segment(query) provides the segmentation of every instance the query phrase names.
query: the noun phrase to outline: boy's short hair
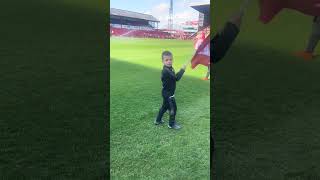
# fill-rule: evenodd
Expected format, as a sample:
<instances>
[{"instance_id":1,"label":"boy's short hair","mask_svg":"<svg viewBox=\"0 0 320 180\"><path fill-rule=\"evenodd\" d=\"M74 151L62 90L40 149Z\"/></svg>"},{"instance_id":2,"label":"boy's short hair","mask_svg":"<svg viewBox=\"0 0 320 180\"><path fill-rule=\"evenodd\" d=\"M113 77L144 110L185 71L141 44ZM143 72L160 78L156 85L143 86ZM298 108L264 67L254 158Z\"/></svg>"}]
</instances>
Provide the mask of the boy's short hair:
<instances>
[{"instance_id":1,"label":"boy's short hair","mask_svg":"<svg viewBox=\"0 0 320 180\"><path fill-rule=\"evenodd\" d=\"M163 61L163 57L166 56L171 56L172 58L172 53L169 51L163 51L162 54L162 59Z\"/></svg>"}]
</instances>

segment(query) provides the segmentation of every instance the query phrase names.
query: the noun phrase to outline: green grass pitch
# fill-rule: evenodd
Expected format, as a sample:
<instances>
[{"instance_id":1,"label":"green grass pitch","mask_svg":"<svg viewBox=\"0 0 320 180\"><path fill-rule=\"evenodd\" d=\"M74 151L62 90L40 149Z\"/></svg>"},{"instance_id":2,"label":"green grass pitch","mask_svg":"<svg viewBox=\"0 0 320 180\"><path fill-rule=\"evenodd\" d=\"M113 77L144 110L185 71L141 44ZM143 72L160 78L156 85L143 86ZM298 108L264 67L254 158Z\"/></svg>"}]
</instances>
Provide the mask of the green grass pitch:
<instances>
[{"instance_id":1,"label":"green grass pitch","mask_svg":"<svg viewBox=\"0 0 320 180\"><path fill-rule=\"evenodd\" d=\"M213 124L215 131L216 145L214 171L216 179L320 179L320 172L320 146L319 142L320 136L320 85L319 81L320 75L320 57L308 62L292 56L292 52L304 49L311 29L312 18L291 10L284 10L269 24L265 25L258 21L258 6L254 0L252 2L244 18L240 33L235 43L224 59L215 66L216 76L213 95L215 108ZM231 3L224 1L214 1L213 6L212 23L216 30L224 24L230 14L238 9L242 1L238 0ZM320 52L319 45L316 51Z\"/></svg>"},{"instance_id":2,"label":"green grass pitch","mask_svg":"<svg viewBox=\"0 0 320 180\"><path fill-rule=\"evenodd\" d=\"M108 159L107 155L108 149L105 111L106 111L106 65L106 49L104 45L107 40L104 22L106 18L105 3L95 0L84 3L84 1L78 2L48 1L33 0L29 1L3 1L0 8L4 16L0 30L1 37L0 58L0 155L0 179L106 179L108 168ZM95 6L90 9L88 4Z\"/></svg>"},{"instance_id":3,"label":"green grass pitch","mask_svg":"<svg viewBox=\"0 0 320 180\"><path fill-rule=\"evenodd\" d=\"M182 125L182 129L177 131L167 128L168 115L163 116L167 125L160 126L155 126L153 122L157 114L162 102L161 91L161 82L160 78L162 66L161 59L161 52L166 49L172 51L174 58L174 68L178 71L182 64L192 57L194 51L192 41L148 39L118 38L116 37L110 40L111 65L110 66L110 86L111 108L110 120L111 137L110 141L111 169L111 177L115 179L208 179L210 174L209 163L210 153L209 149L210 113L210 82L201 80L206 72L206 68L201 66L193 71L189 66L182 79L177 83L176 98L178 108L176 120Z\"/></svg>"}]
</instances>

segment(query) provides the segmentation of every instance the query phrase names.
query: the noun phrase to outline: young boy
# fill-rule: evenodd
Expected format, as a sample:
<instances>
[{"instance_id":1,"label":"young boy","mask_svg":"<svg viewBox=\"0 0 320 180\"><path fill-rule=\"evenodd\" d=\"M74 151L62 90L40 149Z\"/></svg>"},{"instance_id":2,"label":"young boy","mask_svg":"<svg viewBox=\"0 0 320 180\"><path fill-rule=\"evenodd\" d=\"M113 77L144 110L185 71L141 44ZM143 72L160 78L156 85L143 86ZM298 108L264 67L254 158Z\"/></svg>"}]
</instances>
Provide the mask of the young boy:
<instances>
[{"instance_id":1,"label":"young boy","mask_svg":"<svg viewBox=\"0 0 320 180\"><path fill-rule=\"evenodd\" d=\"M177 110L177 108L174 96L175 91L176 87L176 81L179 81L182 77L185 71L186 67L186 65L183 66L180 71L176 74L172 66L173 56L171 52L169 51L164 51L162 54L162 58L163 68L161 77L162 83L162 92L163 102L162 106L159 111L158 115L155 121L155 125L159 125L165 123L162 119L163 116L166 111L169 110L169 117L170 115L169 123L168 127L172 129L180 129L181 127L176 122L175 118Z\"/></svg>"}]
</instances>

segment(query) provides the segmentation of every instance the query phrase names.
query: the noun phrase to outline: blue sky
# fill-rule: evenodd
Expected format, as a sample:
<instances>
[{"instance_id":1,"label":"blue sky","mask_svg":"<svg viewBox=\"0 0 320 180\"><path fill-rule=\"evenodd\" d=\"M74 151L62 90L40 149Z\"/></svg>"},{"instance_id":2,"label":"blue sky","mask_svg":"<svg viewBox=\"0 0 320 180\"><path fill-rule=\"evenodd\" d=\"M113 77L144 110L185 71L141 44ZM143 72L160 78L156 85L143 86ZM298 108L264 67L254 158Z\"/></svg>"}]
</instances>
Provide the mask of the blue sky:
<instances>
[{"instance_id":1,"label":"blue sky","mask_svg":"<svg viewBox=\"0 0 320 180\"><path fill-rule=\"evenodd\" d=\"M143 13L150 14L157 18L160 22L159 27L163 28L167 26L169 9L170 0L110 0L110 7L112 8L116 8L120 9L133 11ZM210 0L174 0L173 2L174 16L174 24L180 24L186 21L193 20L197 20L198 18L198 12L189 6L192 4L210 3Z\"/></svg>"}]
</instances>

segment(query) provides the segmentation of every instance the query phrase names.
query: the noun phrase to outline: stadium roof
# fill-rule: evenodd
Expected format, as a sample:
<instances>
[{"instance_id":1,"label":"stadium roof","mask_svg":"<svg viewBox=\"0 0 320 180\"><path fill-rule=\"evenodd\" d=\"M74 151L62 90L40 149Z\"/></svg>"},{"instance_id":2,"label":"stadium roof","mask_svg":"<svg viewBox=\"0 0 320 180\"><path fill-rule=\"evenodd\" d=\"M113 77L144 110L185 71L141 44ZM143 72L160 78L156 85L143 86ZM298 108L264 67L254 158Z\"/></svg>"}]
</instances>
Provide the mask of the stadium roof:
<instances>
[{"instance_id":1,"label":"stadium roof","mask_svg":"<svg viewBox=\"0 0 320 180\"><path fill-rule=\"evenodd\" d=\"M210 4L194 4L190 5L192 8L204 14L210 14Z\"/></svg>"},{"instance_id":2,"label":"stadium roof","mask_svg":"<svg viewBox=\"0 0 320 180\"><path fill-rule=\"evenodd\" d=\"M139 13L125 10L118 9L112 8L110 8L110 15L116 16L127 17L138 19L146 20L156 22L160 22L160 21L156 19L156 18L151 15Z\"/></svg>"}]
</instances>

